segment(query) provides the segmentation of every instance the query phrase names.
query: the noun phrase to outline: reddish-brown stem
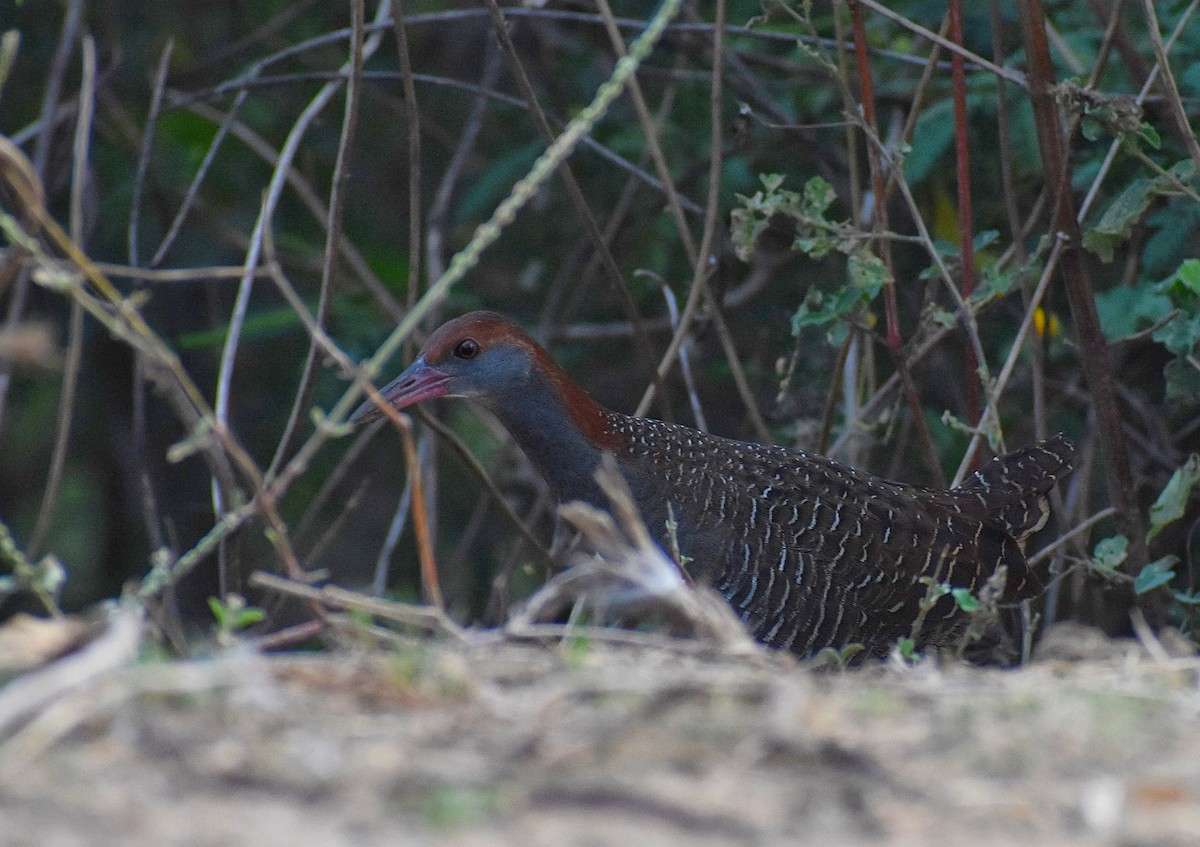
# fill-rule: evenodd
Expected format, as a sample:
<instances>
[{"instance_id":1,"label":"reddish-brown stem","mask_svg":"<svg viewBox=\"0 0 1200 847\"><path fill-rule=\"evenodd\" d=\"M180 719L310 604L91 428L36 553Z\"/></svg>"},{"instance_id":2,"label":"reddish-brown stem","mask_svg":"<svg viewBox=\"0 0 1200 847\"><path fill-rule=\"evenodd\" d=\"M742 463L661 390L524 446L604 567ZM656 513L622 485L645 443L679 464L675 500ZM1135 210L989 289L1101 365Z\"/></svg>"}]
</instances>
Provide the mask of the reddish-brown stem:
<instances>
[{"instance_id":1,"label":"reddish-brown stem","mask_svg":"<svg viewBox=\"0 0 1200 847\"><path fill-rule=\"evenodd\" d=\"M397 412L389 416L400 431L406 462L411 480L413 525L416 538L422 583L425 601L443 611L444 603L440 587L430 532L421 467L412 432L411 419Z\"/></svg>"},{"instance_id":2,"label":"reddish-brown stem","mask_svg":"<svg viewBox=\"0 0 1200 847\"><path fill-rule=\"evenodd\" d=\"M1047 189L1053 201L1054 229L1063 240L1061 264L1062 275L1077 336L1081 362L1095 410L1095 418L1106 467L1109 494L1118 512L1119 523L1130 544L1130 553L1125 565L1128 572L1136 574L1147 561L1144 525L1137 504L1120 412L1115 391L1109 347L1100 326L1085 258L1082 251L1082 234L1077 219L1062 125L1054 95L1055 78L1045 28L1045 14L1040 0L1022 0L1019 6L1028 62L1028 82Z\"/></svg>"},{"instance_id":3,"label":"reddish-brown stem","mask_svg":"<svg viewBox=\"0 0 1200 847\"><path fill-rule=\"evenodd\" d=\"M881 239L876 243L880 256L889 270L889 282L883 287L886 321L886 343L902 382L912 418L926 455L927 463L937 484L946 485L945 478L904 356L892 270L893 264L889 245L886 239ZM860 85L860 97L865 125L878 137L877 125L865 25L859 3L854 0L848 4L851 14ZM887 231L886 192L879 149L875 143L867 143L867 150L874 197L873 212L875 232L881 234Z\"/></svg>"},{"instance_id":4,"label":"reddish-brown stem","mask_svg":"<svg viewBox=\"0 0 1200 847\"><path fill-rule=\"evenodd\" d=\"M969 300L975 287L973 244L973 222L970 187L970 167L964 60L960 52L951 52L952 83L956 144L956 171L959 233L961 264L961 288L964 300ZM966 381L968 392L967 418L972 425L980 420L980 396L977 373L978 363L973 349L968 345ZM949 0L949 33L952 41L961 46L963 41L962 0Z\"/></svg>"},{"instance_id":5,"label":"reddish-brown stem","mask_svg":"<svg viewBox=\"0 0 1200 847\"><path fill-rule=\"evenodd\" d=\"M874 131L877 127L873 89L865 25L858 2L850 2L849 6L852 17L855 50L859 75L861 104L866 125ZM867 148L874 197L873 212L876 232L883 233L887 228L886 194L878 148L868 143ZM887 326L887 345L894 355L900 351L902 344L894 285L890 283L883 288ZM890 269L892 265L889 245L885 239L878 242L881 257Z\"/></svg>"}]
</instances>

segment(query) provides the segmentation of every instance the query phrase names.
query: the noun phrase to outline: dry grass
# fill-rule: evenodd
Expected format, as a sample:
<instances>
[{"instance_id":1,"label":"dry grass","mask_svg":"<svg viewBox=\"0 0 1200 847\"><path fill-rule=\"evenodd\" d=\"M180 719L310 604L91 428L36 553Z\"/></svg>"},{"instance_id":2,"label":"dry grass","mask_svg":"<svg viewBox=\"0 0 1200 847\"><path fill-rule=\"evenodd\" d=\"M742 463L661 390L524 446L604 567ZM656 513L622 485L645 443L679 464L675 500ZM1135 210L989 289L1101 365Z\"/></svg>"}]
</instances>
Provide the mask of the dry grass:
<instances>
[{"instance_id":1,"label":"dry grass","mask_svg":"<svg viewBox=\"0 0 1200 847\"><path fill-rule=\"evenodd\" d=\"M126 665L73 697L76 729L12 768L19 733L0 747L0 803L5 845L346 844L567 845L846 844L1195 845L1200 834L1200 659L1153 660L1137 645L1065 633L1058 641L1091 651L1088 660L1051 659L1014 672L956 666L882 666L842 673L814 672L777 653L737 657L573 639L555 645L411 641L388 652L350 648L323 655L264 656L236 648L205 662Z\"/></svg>"}]
</instances>

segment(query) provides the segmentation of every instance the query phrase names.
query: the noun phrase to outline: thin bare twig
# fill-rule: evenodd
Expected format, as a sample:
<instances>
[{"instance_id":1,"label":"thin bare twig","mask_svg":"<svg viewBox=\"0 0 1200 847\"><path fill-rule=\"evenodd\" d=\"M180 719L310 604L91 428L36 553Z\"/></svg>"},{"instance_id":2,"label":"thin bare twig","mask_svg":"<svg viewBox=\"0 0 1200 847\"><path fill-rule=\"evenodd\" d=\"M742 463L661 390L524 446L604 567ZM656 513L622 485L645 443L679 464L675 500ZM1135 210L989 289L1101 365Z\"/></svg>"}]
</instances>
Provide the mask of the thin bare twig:
<instances>
[{"instance_id":1,"label":"thin bare twig","mask_svg":"<svg viewBox=\"0 0 1200 847\"><path fill-rule=\"evenodd\" d=\"M586 229L613 289L635 331L634 338L640 355L649 372L651 382L659 389L660 409L664 420L670 421L672 417L669 401L662 389L662 379L655 365L653 350L628 284L610 251L595 215L569 164L564 159L556 168L576 212ZM483 0L492 15L494 31L509 62L509 68L529 108L530 113L540 134L550 144L554 143L555 135L534 92L518 53L509 35L503 12L496 0Z\"/></svg>"},{"instance_id":2,"label":"thin bare twig","mask_svg":"<svg viewBox=\"0 0 1200 847\"><path fill-rule=\"evenodd\" d=\"M404 18L404 0L395 0L392 22L396 42L398 61L403 81L404 106L406 119L407 140L409 235L407 295L407 305L410 310L416 301L421 279L422 212L421 130L420 113L413 76L413 71Z\"/></svg>"},{"instance_id":3,"label":"thin bare twig","mask_svg":"<svg viewBox=\"0 0 1200 847\"><path fill-rule=\"evenodd\" d=\"M279 577L269 573L258 571L251 575L250 584L286 595L316 602L336 608L365 613L379 619L449 636L461 641L467 639L468 634L439 608L430 606L419 606L371 597L334 586L315 587L304 583Z\"/></svg>"},{"instance_id":4,"label":"thin bare twig","mask_svg":"<svg viewBox=\"0 0 1200 847\"><path fill-rule=\"evenodd\" d=\"M1161 78L1161 84L1165 94L1166 104L1197 171L1200 171L1200 143L1190 126L1169 61L1168 55L1163 42L1153 0L1143 0L1143 6L1149 38L1154 51Z\"/></svg>"},{"instance_id":5,"label":"thin bare twig","mask_svg":"<svg viewBox=\"0 0 1200 847\"><path fill-rule=\"evenodd\" d=\"M71 55L86 3L82 0L71 0L64 14L61 33L47 72L39 125L39 133L33 159L33 171L39 183L44 183L54 133L56 113ZM16 279L6 315L0 331L5 333L13 331L23 316L30 285L29 272L22 268ZM0 430L4 424L8 393L11 383L12 361L0 358Z\"/></svg>"},{"instance_id":6,"label":"thin bare twig","mask_svg":"<svg viewBox=\"0 0 1200 847\"><path fill-rule=\"evenodd\" d=\"M702 234L694 265L691 287L672 339L657 368L657 379L646 390L634 414L639 416L644 415L653 401L658 387L673 364L687 338L702 296L706 292L709 279L715 268L714 246L716 241L720 185L723 161L722 141L724 124L724 108L722 88L726 6L723 0L718 0L714 12L712 77L710 85L710 154L708 172L709 179ZM757 414L757 409L748 409L751 415Z\"/></svg>"},{"instance_id":7,"label":"thin bare twig","mask_svg":"<svg viewBox=\"0 0 1200 847\"><path fill-rule=\"evenodd\" d=\"M443 252L448 241L447 232L450 221L450 211L455 189L479 137L489 98L484 94L496 84L501 66L498 48L490 40L485 53L478 87L480 91L471 106L448 164L435 190L428 217L429 224L425 247L425 262L428 273L433 278L440 278L445 271L446 264Z\"/></svg>"},{"instance_id":8,"label":"thin bare twig","mask_svg":"<svg viewBox=\"0 0 1200 847\"><path fill-rule=\"evenodd\" d=\"M334 291L334 274L341 252L344 213L349 171L358 124L358 115L361 96L364 55L363 29L365 25L365 0L350 0L352 27L357 36L350 40L350 73L347 79L343 123L331 184L329 214L326 223L326 240L315 321L323 331L327 325ZM311 337L309 347L290 413L278 442L274 456L264 476L268 481L274 476L291 446L298 423L310 405L313 385L318 364L318 341Z\"/></svg>"},{"instance_id":9,"label":"thin bare twig","mask_svg":"<svg viewBox=\"0 0 1200 847\"><path fill-rule=\"evenodd\" d=\"M79 301L72 301L69 322L69 343L59 401L57 428L50 466L36 525L28 545L28 556L36 559L52 526L57 509L62 479L75 410L74 403L81 365L84 322L84 311ZM80 100L81 105L74 138L70 210L71 237L77 243L83 244L84 230L83 190L88 177L88 162L95 101L96 61L95 42L89 34L82 38L82 66Z\"/></svg>"}]
</instances>

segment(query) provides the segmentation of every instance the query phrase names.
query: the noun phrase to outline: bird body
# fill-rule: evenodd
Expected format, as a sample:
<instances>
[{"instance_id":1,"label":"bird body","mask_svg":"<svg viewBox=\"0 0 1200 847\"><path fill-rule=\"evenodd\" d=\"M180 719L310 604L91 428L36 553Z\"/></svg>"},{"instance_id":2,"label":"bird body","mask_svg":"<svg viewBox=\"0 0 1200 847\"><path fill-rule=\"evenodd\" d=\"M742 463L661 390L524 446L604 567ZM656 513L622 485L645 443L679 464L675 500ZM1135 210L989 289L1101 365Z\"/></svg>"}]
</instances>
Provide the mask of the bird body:
<instances>
[{"instance_id":1,"label":"bird body","mask_svg":"<svg viewBox=\"0 0 1200 847\"><path fill-rule=\"evenodd\" d=\"M861 643L871 655L885 654L899 638L910 636L930 581L976 591L1002 566L1006 569L1002 600L1012 601L1036 595L1041 585L1025 561L1021 543L1047 520L1046 494L1067 470L1074 447L1061 435L1028 449L996 458L956 489L937 490L888 481L827 458L798 450L734 441L676 425L626 415L603 408L570 378L536 342L500 315L478 311L448 322L430 336L416 361L380 393L397 409L434 396L467 396L484 404L506 427L561 503L579 499L605 509L607 504L593 476L603 453L613 453L648 529L661 544L667 540L667 517L673 517L680 554L689 558L689 575L720 591L760 642L806 656L825 648ZM926 613L918 642L937 642L956 629L963 619L952 597L943 597ZM351 419L357 423L380 414L372 404L365 404Z\"/></svg>"}]
</instances>

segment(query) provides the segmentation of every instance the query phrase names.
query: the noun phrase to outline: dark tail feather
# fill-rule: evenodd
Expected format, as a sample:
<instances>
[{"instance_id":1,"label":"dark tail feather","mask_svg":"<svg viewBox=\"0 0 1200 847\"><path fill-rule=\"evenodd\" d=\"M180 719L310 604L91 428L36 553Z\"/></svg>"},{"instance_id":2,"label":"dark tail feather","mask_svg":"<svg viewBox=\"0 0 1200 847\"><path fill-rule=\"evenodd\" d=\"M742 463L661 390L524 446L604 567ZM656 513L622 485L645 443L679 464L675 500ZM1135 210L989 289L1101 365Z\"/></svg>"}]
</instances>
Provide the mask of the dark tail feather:
<instances>
[{"instance_id":1,"label":"dark tail feather","mask_svg":"<svg viewBox=\"0 0 1200 847\"><path fill-rule=\"evenodd\" d=\"M1049 514L1046 495L1059 479L1069 473L1075 450L1074 445L1060 433L1034 446L994 458L955 489L956 493L972 496L983 505L986 519L1003 528L1020 543L1044 526Z\"/></svg>"}]
</instances>

